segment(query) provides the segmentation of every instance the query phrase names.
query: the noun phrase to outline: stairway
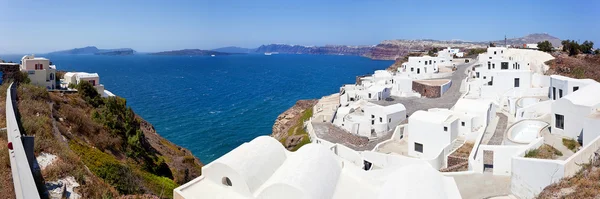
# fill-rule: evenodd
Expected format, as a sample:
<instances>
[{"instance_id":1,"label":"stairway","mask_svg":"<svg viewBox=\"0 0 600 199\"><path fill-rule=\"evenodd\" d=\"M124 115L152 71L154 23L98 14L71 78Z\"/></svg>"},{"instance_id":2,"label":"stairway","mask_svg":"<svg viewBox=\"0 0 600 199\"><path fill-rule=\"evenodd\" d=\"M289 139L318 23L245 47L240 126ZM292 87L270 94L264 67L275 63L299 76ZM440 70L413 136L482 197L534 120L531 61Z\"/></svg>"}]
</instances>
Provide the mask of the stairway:
<instances>
[{"instance_id":1,"label":"stairway","mask_svg":"<svg viewBox=\"0 0 600 199\"><path fill-rule=\"evenodd\" d=\"M451 143L452 145L452 149L449 151L454 151L463 145L465 141L465 138L463 137L457 137L457 139L456 139Z\"/></svg>"}]
</instances>

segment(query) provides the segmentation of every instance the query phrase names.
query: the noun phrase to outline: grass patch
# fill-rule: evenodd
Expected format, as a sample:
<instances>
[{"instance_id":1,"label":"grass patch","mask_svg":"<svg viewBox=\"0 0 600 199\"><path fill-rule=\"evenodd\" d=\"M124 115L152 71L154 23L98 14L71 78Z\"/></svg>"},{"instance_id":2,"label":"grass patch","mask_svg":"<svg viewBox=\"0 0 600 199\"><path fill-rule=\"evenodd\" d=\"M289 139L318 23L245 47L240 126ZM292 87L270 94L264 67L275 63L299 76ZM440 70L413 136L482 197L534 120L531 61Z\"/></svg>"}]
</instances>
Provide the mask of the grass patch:
<instances>
[{"instance_id":1,"label":"grass patch","mask_svg":"<svg viewBox=\"0 0 600 199\"><path fill-rule=\"evenodd\" d=\"M554 159L558 157L563 155L562 152L547 144L545 144L543 145L537 149L535 149L528 151L525 155L525 157L529 158L548 159Z\"/></svg>"},{"instance_id":2,"label":"grass patch","mask_svg":"<svg viewBox=\"0 0 600 199\"><path fill-rule=\"evenodd\" d=\"M143 184L154 193L161 198L171 198L173 195L173 191L178 185L172 180L166 177L158 176L147 172L139 171L138 169L138 173L142 178Z\"/></svg>"},{"instance_id":3,"label":"grass patch","mask_svg":"<svg viewBox=\"0 0 600 199\"><path fill-rule=\"evenodd\" d=\"M562 140L563 145L565 146L572 151L575 152L579 149L580 145L578 142L572 139L568 139L564 138Z\"/></svg>"}]
</instances>

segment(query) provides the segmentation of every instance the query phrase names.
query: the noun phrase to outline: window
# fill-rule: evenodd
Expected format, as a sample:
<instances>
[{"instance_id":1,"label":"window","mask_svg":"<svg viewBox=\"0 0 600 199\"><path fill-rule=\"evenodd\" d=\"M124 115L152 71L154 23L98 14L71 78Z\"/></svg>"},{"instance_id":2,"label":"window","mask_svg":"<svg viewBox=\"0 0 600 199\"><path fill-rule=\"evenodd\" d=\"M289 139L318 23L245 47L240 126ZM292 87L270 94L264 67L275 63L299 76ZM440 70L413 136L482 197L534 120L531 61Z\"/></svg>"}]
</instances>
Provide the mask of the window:
<instances>
[{"instance_id":1,"label":"window","mask_svg":"<svg viewBox=\"0 0 600 199\"><path fill-rule=\"evenodd\" d=\"M372 165L372 163L368 161L364 160L364 164L363 169L367 171L371 169Z\"/></svg>"},{"instance_id":2,"label":"window","mask_svg":"<svg viewBox=\"0 0 600 199\"><path fill-rule=\"evenodd\" d=\"M486 76L483 76L483 79L486 79Z\"/></svg>"},{"instance_id":3,"label":"window","mask_svg":"<svg viewBox=\"0 0 600 199\"><path fill-rule=\"evenodd\" d=\"M376 117L373 115L371 115L372 120L374 118Z\"/></svg>"},{"instance_id":4,"label":"window","mask_svg":"<svg viewBox=\"0 0 600 199\"><path fill-rule=\"evenodd\" d=\"M391 118L389 118L388 121L388 123L391 123Z\"/></svg>"},{"instance_id":5,"label":"window","mask_svg":"<svg viewBox=\"0 0 600 199\"><path fill-rule=\"evenodd\" d=\"M432 64L432 60L429 60L429 64L431 65Z\"/></svg>"},{"instance_id":6,"label":"window","mask_svg":"<svg viewBox=\"0 0 600 199\"><path fill-rule=\"evenodd\" d=\"M415 69L411 67L411 72L415 71L413 70Z\"/></svg>"},{"instance_id":7,"label":"window","mask_svg":"<svg viewBox=\"0 0 600 199\"><path fill-rule=\"evenodd\" d=\"M503 53L503 50L501 50L501 53Z\"/></svg>"},{"instance_id":8,"label":"window","mask_svg":"<svg viewBox=\"0 0 600 199\"><path fill-rule=\"evenodd\" d=\"M574 86L573 88L573 92L577 91L579 88L579 86Z\"/></svg>"},{"instance_id":9,"label":"window","mask_svg":"<svg viewBox=\"0 0 600 199\"><path fill-rule=\"evenodd\" d=\"M556 87L552 87L552 96L553 100L556 100Z\"/></svg>"},{"instance_id":10,"label":"window","mask_svg":"<svg viewBox=\"0 0 600 199\"><path fill-rule=\"evenodd\" d=\"M488 62L488 69L491 69L491 62Z\"/></svg>"},{"instance_id":11,"label":"window","mask_svg":"<svg viewBox=\"0 0 600 199\"><path fill-rule=\"evenodd\" d=\"M417 152L423 153L423 145L419 143L415 142L414 145L414 150Z\"/></svg>"},{"instance_id":12,"label":"window","mask_svg":"<svg viewBox=\"0 0 600 199\"><path fill-rule=\"evenodd\" d=\"M444 126L443 128L446 133L448 131L448 127Z\"/></svg>"},{"instance_id":13,"label":"window","mask_svg":"<svg viewBox=\"0 0 600 199\"><path fill-rule=\"evenodd\" d=\"M368 96L369 100L371 97L371 93L369 93Z\"/></svg>"},{"instance_id":14,"label":"window","mask_svg":"<svg viewBox=\"0 0 600 199\"><path fill-rule=\"evenodd\" d=\"M461 126L465 127L464 126L466 125L464 121L462 123L461 121Z\"/></svg>"},{"instance_id":15,"label":"window","mask_svg":"<svg viewBox=\"0 0 600 199\"><path fill-rule=\"evenodd\" d=\"M231 180L227 177L223 177L222 180L222 184L226 186L232 186L232 184Z\"/></svg>"},{"instance_id":16,"label":"window","mask_svg":"<svg viewBox=\"0 0 600 199\"><path fill-rule=\"evenodd\" d=\"M489 57L489 59L492 59L492 57Z\"/></svg>"},{"instance_id":17,"label":"window","mask_svg":"<svg viewBox=\"0 0 600 199\"><path fill-rule=\"evenodd\" d=\"M563 115L555 114L555 127L559 129L564 129L564 117Z\"/></svg>"},{"instance_id":18,"label":"window","mask_svg":"<svg viewBox=\"0 0 600 199\"><path fill-rule=\"evenodd\" d=\"M514 78L514 87L519 87L520 85L520 78Z\"/></svg>"},{"instance_id":19,"label":"window","mask_svg":"<svg viewBox=\"0 0 600 199\"><path fill-rule=\"evenodd\" d=\"M374 125L375 121L376 120L372 120L372 125Z\"/></svg>"},{"instance_id":20,"label":"window","mask_svg":"<svg viewBox=\"0 0 600 199\"><path fill-rule=\"evenodd\" d=\"M479 78L480 78L480 73L478 72L476 72L476 77Z\"/></svg>"},{"instance_id":21,"label":"window","mask_svg":"<svg viewBox=\"0 0 600 199\"><path fill-rule=\"evenodd\" d=\"M493 63L492 66L493 69L495 69L495 63Z\"/></svg>"},{"instance_id":22,"label":"window","mask_svg":"<svg viewBox=\"0 0 600 199\"><path fill-rule=\"evenodd\" d=\"M506 70L504 69L508 69L508 64L509 66L508 62L501 62L501 69Z\"/></svg>"},{"instance_id":23,"label":"window","mask_svg":"<svg viewBox=\"0 0 600 199\"><path fill-rule=\"evenodd\" d=\"M380 119L380 123L384 122L383 121L381 116L379 119Z\"/></svg>"},{"instance_id":24,"label":"window","mask_svg":"<svg viewBox=\"0 0 600 199\"><path fill-rule=\"evenodd\" d=\"M559 89L559 98L562 98L563 96L563 94L562 89Z\"/></svg>"},{"instance_id":25,"label":"window","mask_svg":"<svg viewBox=\"0 0 600 199\"><path fill-rule=\"evenodd\" d=\"M417 74L420 74L420 68L417 68Z\"/></svg>"},{"instance_id":26,"label":"window","mask_svg":"<svg viewBox=\"0 0 600 199\"><path fill-rule=\"evenodd\" d=\"M494 51L494 55L496 55L496 51Z\"/></svg>"}]
</instances>

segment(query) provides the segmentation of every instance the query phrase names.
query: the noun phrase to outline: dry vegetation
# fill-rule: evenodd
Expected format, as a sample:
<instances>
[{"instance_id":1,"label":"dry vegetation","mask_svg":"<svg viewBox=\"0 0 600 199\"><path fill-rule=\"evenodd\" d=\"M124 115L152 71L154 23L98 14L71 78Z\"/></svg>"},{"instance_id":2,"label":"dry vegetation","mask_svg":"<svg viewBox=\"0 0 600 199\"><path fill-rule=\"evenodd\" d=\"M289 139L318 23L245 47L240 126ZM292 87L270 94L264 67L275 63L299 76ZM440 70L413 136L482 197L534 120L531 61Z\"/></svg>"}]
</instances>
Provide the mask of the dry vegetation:
<instances>
[{"instance_id":1,"label":"dry vegetation","mask_svg":"<svg viewBox=\"0 0 600 199\"><path fill-rule=\"evenodd\" d=\"M551 185L547 187L541 192L537 198L541 199L554 198L574 199L593 198L600 198L600 169L597 165L593 166L589 164L583 167L581 171L574 176L569 178L563 179L559 182Z\"/></svg>"},{"instance_id":2,"label":"dry vegetation","mask_svg":"<svg viewBox=\"0 0 600 199\"><path fill-rule=\"evenodd\" d=\"M525 157L529 158L548 159L555 159L563 155L562 152L561 152L550 145L546 144L545 144L536 149L528 151L525 155Z\"/></svg>"},{"instance_id":3,"label":"dry vegetation","mask_svg":"<svg viewBox=\"0 0 600 199\"><path fill-rule=\"evenodd\" d=\"M600 55L581 54L574 56L568 56L568 54L561 52L556 52L552 54L556 58L545 63L550 66L550 70L546 71L548 75L557 74L574 78L580 78L578 79L586 78L593 79L600 82Z\"/></svg>"},{"instance_id":4,"label":"dry vegetation","mask_svg":"<svg viewBox=\"0 0 600 199\"><path fill-rule=\"evenodd\" d=\"M137 196L171 198L173 189L182 184L200 175L202 163L186 149L179 147L159 136L150 124L135 114L122 98L103 99L98 97L76 94L48 93L44 88L22 83L18 88L18 106L21 121L25 134L35 136L35 144L34 148L36 156L43 152L55 155L59 158L42 171L43 181L52 181L72 175L80 185L75 191L85 198L113 198L126 195L128 199ZM0 186L0 194L10 196L14 194L6 146L6 134L2 133L0 140L0 176L3 180ZM0 87L1 103L0 124L5 125L5 97L8 83Z\"/></svg>"},{"instance_id":5,"label":"dry vegetation","mask_svg":"<svg viewBox=\"0 0 600 199\"><path fill-rule=\"evenodd\" d=\"M577 152L581 146L578 142L573 139L569 139L563 138L562 141L563 145L567 147L570 150L574 152Z\"/></svg>"}]
</instances>

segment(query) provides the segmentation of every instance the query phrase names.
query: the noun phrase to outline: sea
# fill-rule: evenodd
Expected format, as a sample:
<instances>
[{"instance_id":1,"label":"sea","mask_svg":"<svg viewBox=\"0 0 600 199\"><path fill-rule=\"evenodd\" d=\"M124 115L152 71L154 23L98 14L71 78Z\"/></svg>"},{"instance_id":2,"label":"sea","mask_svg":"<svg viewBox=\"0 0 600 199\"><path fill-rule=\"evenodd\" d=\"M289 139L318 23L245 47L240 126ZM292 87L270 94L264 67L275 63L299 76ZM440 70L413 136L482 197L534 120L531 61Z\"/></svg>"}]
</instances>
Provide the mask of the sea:
<instances>
[{"instance_id":1,"label":"sea","mask_svg":"<svg viewBox=\"0 0 600 199\"><path fill-rule=\"evenodd\" d=\"M315 99L338 92L342 84L353 84L357 75L372 74L376 70L386 69L394 61L379 61L357 56L279 54L268 56L258 54L219 56L165 56L140 54L127 56L79 55L35 55L48 58L60 70L99 73L101 82L106 89L127 100L127 104L139 115L154 125L155 129L161 136L178 145L188 149L205 164L209 163L240 145L258 136L271 134L273 124L277 116L292 106L300 99ZM23 55L0 55L1 60L18 62Z\"/></svg>"}]
</instances>

